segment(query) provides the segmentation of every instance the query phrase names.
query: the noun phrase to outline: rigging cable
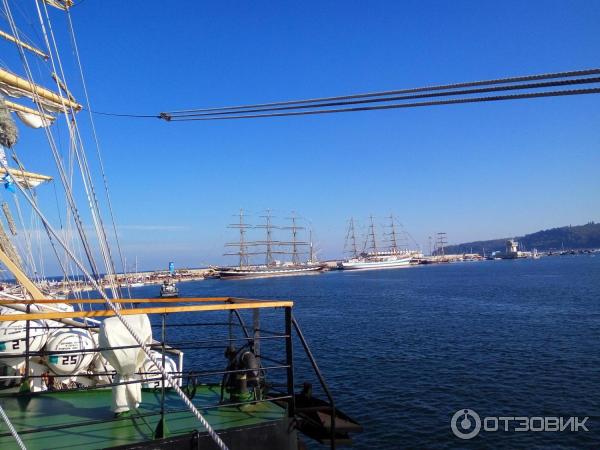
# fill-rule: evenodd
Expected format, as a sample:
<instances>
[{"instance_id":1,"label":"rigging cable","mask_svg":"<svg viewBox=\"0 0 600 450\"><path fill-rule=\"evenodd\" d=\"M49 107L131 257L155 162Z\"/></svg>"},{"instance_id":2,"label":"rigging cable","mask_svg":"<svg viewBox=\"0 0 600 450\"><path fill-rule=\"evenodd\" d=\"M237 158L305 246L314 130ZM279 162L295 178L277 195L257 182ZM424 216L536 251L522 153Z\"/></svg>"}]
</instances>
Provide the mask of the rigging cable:
<instances>
[{"instance_id":1,"label":"rigging cable","mask_svg":"<svg viewBox=\"0 0 600 450\"><path fill-rule=\"evenodd\" d=\"M0 415L6 424L9 429L10 433L12 434L16 441L20 449L25 450L27 449L17 432L1 405L0 406Z\"/></svg>"},{"instance_id":2,"label":"rigging cable","mask_svg":"<svg viewBox=\"0 0 600 450\"><path fill-rule=\"evenodd\" d=\"M358 100L334 102L320 103L313 105L287 106L267 108L258 108L245 110L238 113L245 114L257 112L268 112L290 110L314 108L320 108L336 106L343 106L381 102L412 100L423 98L441 97L487 93L501 91L516 90L533 89L571 85L580 84L594 84L600 82L600 77L591 77L589 78L569 79L565 80L546 82L531 83L509 86L501 86L473 89L469 89L447 92L438 92L422 94L388 97L366 100ZM178 120L182 117L193 117L214 116L229 115L233 113L227 111L223 112L215 112L187 114L174 116L170 115L171 120Z\"/></svg>"},{"instance_id":3,"label":"rigging cable","mask_svg":"<svg viewBox=\"0 0 600 450\"><path fill-rule=\"evenodd\" d=\"M387 105L369 106L323 110L301 111L278 113L257 114L245 115L235 115L220 117L194 117L178 119L173 118L167 120L175 122L186 121L204 121L221 120L244 119L294 116L337 113L380 110L419 107L457 104L476 103L494 101L513 100L535 98L564 96L590 94L595 94L600 93L600 88L589 88L587 89L579 89L556 91L549 91L481 97L455 99Z\"/></svg>"},{"instance_id":4,"label":"rigging cable","mask_svg":"<svg viewBox=\"0 0 600 450\"><path fill-rule=\"evenodd\" d=\"M127 118L158 118L168 121L198 121L280 117L365 111L469 103L576 95L599 93L600 68L567 71L466 82L347 95L253 104L208 108L179 110L163 112L157 115L118 113L95 111L88 108L90 114ZM564 86L573 86L591 83L592 87L585 89L545 90ZM507 91L522 91L516 94L503 94L476 97L475 94L484 94ZM436 99L440 100L415 101L419 99ZM377 103L391 102L391 104L377 105Z\"/></svg>"},{"instance_id":5,"label":"rigging cable","mask_svg":"<svg viewBox=\"0 0 600 450\"><path fill-rule=\"evenodd\" d=\"M533 75L522 76L449 84L394 90L329 97L316 98L301 100L284 101L268 103L243 105L224 107L184 110L180 110L169 112L173 114L230 110L237 110L262 107L267 107L311 103L318 103L326 101L333 101L375 97L390 95L406 94L424 92L428 92L461 88L512 83L540 80L563 78L581 76L596 75L600 75L600 68L594 68L575 71L567 71ZM135 116L138 117L155 117L153 116Z\"/></svg>"},{"instance_id":6,"label":"rigging cable","mask_svg":"<svg viewBox=\"0 0 600 450\"><path fill-rule=\"evenodd\" d=\"M102 297L107 305L118 318L150 360L158 370L164 376L166 381L178 395L189 409L199 421L213 440L221 450L228 450L228 448L216 432L179 386L177 382L173 377L161 364L151 351L149 346L145 344L138 334L125 319L119 308L107 295L92 275L78 259L61 238L35 203L19 183L15 183L17 188L38 215L41 221L47 225L49 231L68 254L74 263Z\"/></svg>"},{"instance_id":7,"label":"rigging cable","mask_svg":"<svg viewBox=\"0 0 600 450\"><path fill-rule=\"evenodd\" d=\"M98 159L104 185L108 208L114 233L114 237L122 268L122 272L127 280L127 269L124 258L118 235L115 217L109 190L108 181L105 170L98 137L93 116L91 112L91 104L84 75L83 67L81 61L73 24L69 9L66 12L71 39L76 61L78 66L83 89L90 120L91 128L94 139ZM131 297L129 284L127 284L127 292L129 297Z\"/></svg>"},{"instance_id":8,"label":"rigging cable","mask_svg":"<svg viewBox=\"0 0 600 450\"><path fill-rule=\"evenodd\" d=\"M93 274L97 278L99 278L99 274L95 260L93 256L89 242L82 223L80 215L71 190L67 182L65 170L56 145L53 134L47 127L43 127L64 187L67 201L88 260ZM7 18L14 36L19 38L18 30L11 10L7 0L2 0ZM30 66L27 58L21 46L17 44L19 50L19 54L24 66L28 81L33 86L35 86ZM37 93L36 88L32 92L32 97L40 115L43 117L45 113L41 105L42 103ZM47 46L50 52L49 42L46 41Z\"/></svg>"},{"instance_id":9,"label":"rigging cable","mask_svg":"<svg viewBox=\"0 0 600 450\"><path fill-rule=\"evenodd\" d=\"M113 276L115 272L109 245L103 225L93 183L86 156L84 147L75 116L75 111L71 105L67 108L61 94L61 102L70 134L71 140L74 146L78 164L80 169L83 183L92 215L92 219L99 243L101 255L108 275L114 280ZM49 32L56 56L56 60L59 68L63 84L66 85L66 80L57 44L48 12L45 2L42 2L48 26ZM38 2L36 2L36 6L40 23L49 54L54 73L57 73L54 61L53 55L41 10ZM110 288L114 297L119 297L119 290L112 282ZM56 77L55 79L59 93L62 91L60 80Z\"/></svg>"}]
</instances>

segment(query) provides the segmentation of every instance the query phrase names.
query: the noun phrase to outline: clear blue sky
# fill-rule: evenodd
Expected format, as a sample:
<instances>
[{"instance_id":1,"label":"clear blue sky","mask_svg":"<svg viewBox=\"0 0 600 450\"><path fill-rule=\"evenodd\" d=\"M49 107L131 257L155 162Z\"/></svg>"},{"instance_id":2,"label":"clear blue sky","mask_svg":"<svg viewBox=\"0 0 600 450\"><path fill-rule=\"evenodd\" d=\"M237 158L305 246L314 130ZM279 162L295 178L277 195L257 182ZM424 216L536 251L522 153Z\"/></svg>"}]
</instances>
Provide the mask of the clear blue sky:
<instances>
[{"instance_id":1,"label":"clear blue sky","mask_svg":"<svg viewBox=\"0 0 600 450\"><path fill-rule=\"evenodd\" d=\"M425 248L428 236L437 231L446 231L451 242L518 235L540 229L600 220L600 95L563 98L267 120L184 123L96 117L123 243L130 261L137 255L143 268L162 266L174 259L178 266L223 262L223 243L234 236L225 226L240 207L257 214L268 207L284 218L292 208L312 221L325 257L341 256L347 218L395 214ZM600 1L506 1L254 2L146 1L86 0L72 10L94 108L100 111L146 113L194 107L215 106L343 94L585 68L600 66ZM29 156L29 168L42 170L46 163ZM63 45L69 66L68 42L63 34Z\"/></svg>"}]
</instances>

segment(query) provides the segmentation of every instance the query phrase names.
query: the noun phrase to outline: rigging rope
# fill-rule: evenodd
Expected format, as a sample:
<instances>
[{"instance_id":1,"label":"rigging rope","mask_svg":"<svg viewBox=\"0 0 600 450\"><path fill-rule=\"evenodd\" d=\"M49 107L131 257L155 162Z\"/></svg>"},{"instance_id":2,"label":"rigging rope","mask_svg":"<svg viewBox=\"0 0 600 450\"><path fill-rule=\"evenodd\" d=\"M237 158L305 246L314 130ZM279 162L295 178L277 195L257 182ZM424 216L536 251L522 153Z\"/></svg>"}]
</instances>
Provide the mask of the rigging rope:
<instances>
[{"instance_id":1,"label":"rigging rope","mask_svg":"<svg viewBox=\"0 0 600 450\"><path fill-rule=\"evenodd\" d=\"M536 98L549 97L594 94L600 93L600 88L589 88L587 89L580 89L556 91L548 91L529 93L467 98L422 102L418 102L388 105L369 106L348 108L343 108L324 110L302 111L279 113L258 114L244 115L235 115L220 117L192 117L179 119L175 118L168 119L173 122L188 121L201 121L224 120L294 116L339 113L406 108L459 104L488 102L493 101L514 100Z\"/></svg>"},{"instance_id":2,"label":"rigging rope","mask_svg":"<svg viewBox=\"0 0 600 450\"><path fill-rule=\"evenodd\" d=\"M75 31L69 9L66 12L71 40L76 60L78 67L90 120L91 128L96 148L96 152L98 158L106 196L108 208L112 224L115 241L125 279L127 279L127 269L121 247L116 225L116 222L109 191L108 182L101 153L99 140L96 129L95 124L91 110L91 104L84 75L83 67L81 61L76 38ZM127 291L129 298L131 295L129 284L127 284Z\"/></svg>"},{"instance_id":3,"label":"rigging rope","mask_svg":"<svg viewBox=\"0 0 600 450\"><path fill-rule=\"evenodd\" d=\"M166 114L175 114L195 112L201 112L231 110L236 110L261 107L267 107L311 103L319 103L325 101L332 101L374 97L435 91L479 86L521 82L539 80L581 76L594 75L600 74L600 68L593 68L591 69L579 70L513 77L440 85L394 90L338 96L276 102L270 103L254 104L224 107L172 111ZM153 116L136 116L139 117L155 117Z\"/></svg>"},{"instance_id":4,"label":"rigging rope","mask_svg":"<svg viewBox=\"0 0 600 450\"><path fill-rule=\"evenodd\" d=\"M0 406L0 414L16 441L18 445L22 450L26 450L26 447L17 432L1 405Z\"/></svg>"},{"instance_id":5,"label":"rigging rope","mask_svg":"<svg viewBox=\"0 0 600 450\"><path fill-rule=\"evenodd\" d=\"M118 318L124 326L129 332L146 355L165 378L182 400L207 431L210 436L221 450L228 450L228 448L216 432L186 395L172 376L161 364L137 333L125 319L116 305L106 294L95 278L91 275L85 267L68 247L53 228L44 215L20 184L16 182L16 187L30 204L32 208L38 215L41 221L47 225L49 231L68 254L74 263L102 297L107 305Z\"/></svg>"},{"instance_id":6,"label":"rigging rope","mask_svg":"<svg viewBox=\"0 0 600 450\"><path fill-rule=\"evenodd\" d=\"M388 97L373 99L320 103L313 105L287 106L267 108L258 108L239 111L240 114L245 114L257 112L267 112L313 108L320 108L336 106L342 106L383 102L411 100L426 98L477 94L501 91L533 89L571 85L580 84L594 84L600 82L600 77L589 77L591 78L570 79L557 81L532 83L508 86L501 86L472 89L467 89L448 92L438 92L422 94ZM179 118L211 116L231 115L231 111L214 112L187 114L172 116L170 120L179 120Z\"/></svg>"},{"instance_id":7,"label":"rigging rope","mask_svg":"<svg viewBox=\"0 0 600 450\"><path fill-rule=\"evenodd\" d=\"M67 181L65 170L56 145L53 134L47 127L43 127L45 133L61 178L65 190L66 198L85 252L88 262L95 277L99 278L99 272L88 241L69 183ZM10 7L7 0L2 0L4 7L6 16L11 28L13 35L19 39L19 33ZM22 47L16 43L21 60L24 66L27 78L30 83L35 86L31 69L26 55ZM42 117L44 113L40 99L37 93L37 89L33 89L33 99L39 113ZM46 44L50 52L49 44L46 38ZM42 22L42 28L45 32L44 27ZM63 110L66 110L63 103Z\"/></svg>"},{"instance_id":8,"label":"rigging rope","mask_svg":"<svg viewBox=\"0 0 600 450\"><path fill-rule=\"evenodd\" d=\"M590 69L558 72L439 85L338 96L276 102L251 104L211 108L191 109L162 112L158 115L117 113L94 111L88 107L89 114L131 118L158 118L168 121L200 121L279 117L378 110L494 101L588 94L598 93L598 88L544 91L544 88L600 83L600 67ZM506 91L524 91L537 90L532 92L481 97L467 97L425 102L409 102L417 99L443 97L470 96L476 94ZM353 106L385 102L399 102L410 101L406 103L397 103L386 105Z\"/></svg>"},{"instance_id":9,"label":"rigging rope","mask_svg":"<svg viewBox=\"0 0 600 450\"><path fill-rule=\"evenodd\" d=\"M104 228L90 170L88 165L84 146L77 123L75 112L71 105L67 110L63 97L61 96L61 101L74 147L77 160L81 173L83 183L92 215L92 219L100 246L100 252L105 265L106 271L111 281L110 288L113 294L113 298L119 297L120 293L114 282L115 271L110 248ZM58 47L53 30L47 8L46 3L42 2L49 31L61 76L63 86L67 84ZM35 2L40 23L49 54L54 74L57 71L54 63L53 53L49 43L44 22L40 8L39 2ZM62 91L60 80L56 77L55 79L59 93ZM70 115L71 121L67 120Z\"/></svg>"}]
</instances>

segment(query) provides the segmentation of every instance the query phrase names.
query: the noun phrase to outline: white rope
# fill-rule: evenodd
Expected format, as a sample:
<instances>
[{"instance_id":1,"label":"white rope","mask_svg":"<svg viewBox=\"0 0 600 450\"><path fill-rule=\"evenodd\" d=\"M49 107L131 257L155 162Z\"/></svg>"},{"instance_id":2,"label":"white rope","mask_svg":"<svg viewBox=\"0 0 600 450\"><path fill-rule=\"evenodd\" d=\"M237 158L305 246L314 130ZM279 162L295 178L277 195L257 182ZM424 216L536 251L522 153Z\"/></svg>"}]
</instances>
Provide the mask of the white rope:
<instances>
[{"instance_id":1,"label":"white rope","mask_svg":"<svg viewBox=\"0 0 600 450\"><path fill-rule=\"evenodd\" d=\"M161 373L193 414L205 428L210 436L221 450L228 450L228 448L215 431L193 404L179 386L177 382L166 369L161 366L158 360L152 353L140 337L124 318L117 306L112 302L94 278L66 245L56 232L43 214L22 187L16 182L18 188L50 232L69 255L75 264L88 279L94 288L98 291L114 314L117 316L147 356Z\"/></svg>"},{"instance_id":2,"label":"white rope","mask_svg":"<svg viewBox=\"0 0 600 450\"><path fill-rule=\"evenodd\" d=\"M151 352L131 326L125 321L124 317L119 311L118 307L111 301L97 281L77 258L50 224L36 204L17 181L16 186L45 225L47 230L64 249L74 263L104 299L106 303L127 329L143 351L165 378L186 405L207 431L210 436L221 450L228 450L228 448L215 431L193 404L178 385L177 381L161 366L158 360ZM14 34L16 35L16 27L7 0L3 0L5 7L8 19ZM52 52L45 31L43 20L40 20L50 55ZM51 148L54 142L46 127L46 133L49 137ZM61 95L61 100L65 115L67 117L67 110ZM21 55L28 69L28 64L20 46ZM39 101L35 101L41 114L42 112ZM67 184L63 178L63 183L67 192L69 193ZM55 158L62 169L60 160L55 153ZM41 19L41 12L36 0L36 6ZM30 71L28 70L29 81L33 84ZM73 204L71 212L75 215L76 209ZM59 170L62 178L64 176L64 170ZM72 194L67 196L74 201ZM72 132L70 125L67 118L70 132ZM51 56L50 58L52 64L54 64ZM74 216L77 222L78 216ZM35 96L37 99L37 92Z\"/></svg>"},{"instance_id":3,"label":"white rope","mask_svg":"<svg viewBox=\"0 0 600 450\"><path fill-rule=\"evenodd\" d=\"M115 241L121 264L124 277L128 280L128 271L126 266L119 239L109 189L108 182L105 171L99 140L97 133L90 100L85 79L83 68L81 61L76 38L75 32L69 8L66 11L71 39L75 57L79 70L80 77L86 102L90 122L98 159L103 181L109 213L111 218ZM130 287L128 282L127 287L128 296L131 297Z\"/></svg>"},{"instance_id":4,"label":"white rope","mask_svg":"<svg viewBox=\"0 0 600 450\"><path fill-rule=\"evenodd\" d=\"M107 274L110 276L115 276L115 271L111 253L106 234L103 224L92 178L87 161L84 145L77 123L76 115L73 107L69 107L71 121L67 120L72 142L75 145L76 155L89 205L95 229L100 246L100 250ZM42 2L50 37L52 41L54 52L62 80L63 85L67 87L67 81L61 61L60 54L51 23L46 3ZM53 55L40 8L40 2L35 2L42 31L47 45L51 63L54 71L56 74L56 68ZM119 293L113 282L110 287L114 298L118 297ZM56 82L59 93L63 89L57 77ZM67 108L61 95L62 106L67 117Z\"/></svg>"},{"instance_id":5,"label":"white rope","mask_svg":"<svg viewBox=\"0 0 600 450\"><path fill-rule=\"evenodd\" d=\"M3 419L17 443L22 450L26 450L26 447L18 434L16 430L10 421L1 405L0 407L0 415L1 415Z\"/></svg>"},{"instance_id":6,"label":"white rope","mask_svg":"<svg viewBox=\"0 0 600 450\"><path fill-rule=\"evenodd\" d=\"M94 274L98 276L98 271L78 210L72 193L67 182L65 171L52 133L49 127L43 127L63 184L70 209L88 260ZM39 113L43 117L45 113L42 107L42 102L35 87L32 72L26 55L22 47L17 44L20 56L23 63L28 80L34 87L32 94L33 99ZM19 39L18 29L14 20L8 0L3 0L6 16L14 36ZM60 95L65 117L67 118L67 112L64 103L64 99ZM49 52L50 50L49 43L46 41ZM41 23L42 29L44 29L43 23ZM67 119L67 126L69 125Z\"/></svg>"}]
</instances>

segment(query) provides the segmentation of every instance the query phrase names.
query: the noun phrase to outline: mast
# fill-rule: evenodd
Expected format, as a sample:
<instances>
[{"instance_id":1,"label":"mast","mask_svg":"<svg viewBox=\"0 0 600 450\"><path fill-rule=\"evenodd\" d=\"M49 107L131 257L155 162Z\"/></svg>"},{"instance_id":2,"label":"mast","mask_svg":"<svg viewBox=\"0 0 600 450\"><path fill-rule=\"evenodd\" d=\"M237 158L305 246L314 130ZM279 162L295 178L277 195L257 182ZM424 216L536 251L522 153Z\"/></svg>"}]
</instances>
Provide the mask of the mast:
<instances>
[{"instance_id":1,"label":"mast","mask_svg":"<svg viewBox=\"0 0 600 450\"><path fill-rule=\"evenodd\" d=\"M390 251L394 253L398 252L397 240L395 226L393 213L392 215L391 213L389 217L390 221L390 226L391 230L390 237Z\"/></svg>"},{"instance_id":2,"label":"mast","mask_svg":"<svg viewBox=\"0 0 600 450\"><path fill-rule=\"evenodd\" d=\"M292 234L292 263L296 265L297 264L299 264L297 237L298 228L296 224L296 216L294 212L292 210L292 217L290 218L292 222L292 226L290 227Z\"/></svg>"},{"instance_id":3,"label":"mast","mask_svg":"<svg viewBox=\"0 0 600 450\"><path fill-rule=\"evenodd\" d=\"M314 261L314 252L313 248L312 231L312 227L309 227L309 262L312 264Z\"/></svg>"},{"instance_id":4,"label":"mast","mask_svg":"<svg viewBox=\"0 0 600 450\"><path fill-rule=\"evenodd\" d=\"M436 252L439 257L439 253L441 250L441 255L445 257L445 254L444 245L447 244L447 233L445 232L438 232L437 234L436 232L437 238L437 248Z\"/></svg>"},{"instance_id":5,"label":"mast","mask_svg":"<svg viewBox=\"0 0 600 450\"><path fill-rule=\"evenodd\" d=\"M271 221L271 217L270 210L267 210L267 213L264 217L266 220L265 228L266 232L266 264L269 265L273 264L272 249L272 243L273 245L272 236L272 229L273 227Z\"/></svg>"},{"instance_id":6,"label":"mast","mask_svg":"<svg viewBox=\"0 0 600 450\"><path fill-rule=\"evenodd\" d=\"M355 228L354 221L353 217L351 217L349 221L349 226L347 235L347 239L348 241L348 237L351 241L352 246L351 248L352 252L351 253L354 258L358 257L358 252L356 244Z\"/></svg>"},{"instance_id":7,"label":"mast","mask_svg":"<svg viewBox=\"0 0 600 450\"><path fill-rule=\"evenodd\" d=\"M246 239L246 230L252 226L244 222L244 214L243 209L240 208L239 215L239 222L228 225L228 228L238 229L240 235L239 242L235 242L225 243L226 247L235 246L239 247L238 252L232 253L225 253L225 255L234 255L239 256L239 266L240 268L248 266L248 243Z\"/></svg>"},{"instance_id":8,"label":"mast","mask_svg":"<svg viewBox=\"0 0 600 450\"><path fill-rule=\"evenodd\" d=\"M305 227L297 225L297 217L296 212L292 211L292 216L286 219L291 220L291 226L287 227L284 227L284 229L290 229L292 239L289 243L283 242L279 243L285 245L290 245L292 249L291 253L292 257L292 263L296 265L300 264L300 254L299 247L302 246L310 245L311 256L310 257L312 261L312 229L310 229L310 233L311 238L309 242L299 241L298 238L298 230L305 230Z\"/></svg>"},{"instance_id":9,"label":"mast","mask_svg":"<svg viewBox=\"0 0 600 450\"><path fill-rule=\"evenodd\" d=\"M376 254L377 252L377 248L374 223L374 218L371 214L370 217L370 222L368 238L369 236L371 243L370 250L371 248L372 252Z\"/></svg>"},{"instance_id":10,"label":"mast","mask_svg":"<svg viewBox=\"0 0 600 450\"><path fill-rule=\"evenodd\" d=\"M255 228L264 228L266 233L266 240L264 241L265 249L265 262L267 266L274 265L273 252L274 254L273 246L275 243L272 238L272 230L277 227L273 226L271 221L272 217L270 209L267 209L266 214L260 217L265 219L265 225L259 225Z\"/></svg>"}]
</instances>

